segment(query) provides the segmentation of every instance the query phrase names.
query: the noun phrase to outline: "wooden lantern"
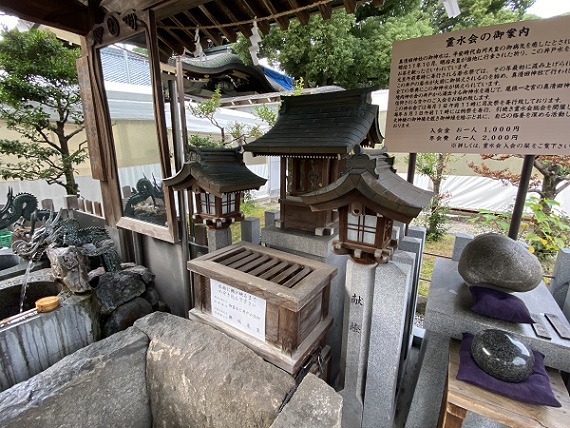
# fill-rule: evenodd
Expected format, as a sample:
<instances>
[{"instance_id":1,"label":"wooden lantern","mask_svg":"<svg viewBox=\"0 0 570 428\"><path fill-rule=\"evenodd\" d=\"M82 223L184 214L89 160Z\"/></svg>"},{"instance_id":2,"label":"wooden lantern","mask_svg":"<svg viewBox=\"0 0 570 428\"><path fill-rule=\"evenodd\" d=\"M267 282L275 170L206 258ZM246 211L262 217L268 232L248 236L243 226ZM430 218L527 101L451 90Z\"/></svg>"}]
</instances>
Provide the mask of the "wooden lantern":
<instances>
[{"instance_id":1,"label":"wooden lantern","mask_svg":"<svg viewBox=\"0 0 570 428\"><path fill-rule=\"evenodd\" d=\"M392 228L394 220L409 224L431 200L433 193L416 187L398 176L393 168L393 158L384 153L373 156L361 153L356 148L355 155L346 160L346 169L337 181L319 190L301 196L302 200L315 211L337 209L339 213L339 239L333 242L333 252L337 254L350 254L354 261L364 263L386 263L398 245L392 238Z\"/></svg>"},{"instance_id":2,"label":"wooden lantern","mask_svg":"<svg viewBox=\"0 0 570 428\"><path fill-rule=\"evenodd\" d=\"M206 224L210 229L223 229L228 227L236 221L241 221L244 217L240 209L240 203L244 190L259 189L267 181L249 170L244 163L242 155L237 149L209 149L192 147L187 150L187 160L181 170L174 176L164 180L166 186L171 186L175 190L185 190L192 191L194 203L192 217L195 221Z\"/></svg>"}]
</instances>

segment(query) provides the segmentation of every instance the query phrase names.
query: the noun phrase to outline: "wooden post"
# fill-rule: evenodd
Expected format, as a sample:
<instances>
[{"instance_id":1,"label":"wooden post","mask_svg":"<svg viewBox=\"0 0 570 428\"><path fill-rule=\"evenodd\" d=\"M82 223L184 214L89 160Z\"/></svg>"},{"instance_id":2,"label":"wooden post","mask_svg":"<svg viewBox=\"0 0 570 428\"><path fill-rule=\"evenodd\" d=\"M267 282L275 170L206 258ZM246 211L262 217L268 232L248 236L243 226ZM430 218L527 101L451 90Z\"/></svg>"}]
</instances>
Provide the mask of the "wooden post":
<instances>
[{"instance_id":1,"label":"wooden post","mask_svg":"<svg viewBox=\"0 0 570 428\"><path fill-rule=\"evenodd\" d=\"M94 209L95 215L100 216L98 217L103 217L102 204L99 202L93 202Z\"/></svg>"},{"instance_id":2,"label":"wooden post","mask_svg":"<svg viewBox=\"0 0 570 428\"><path fill-rule=\"evenodd\" d=\"M512 240L517 240L519 230L524 208L526 197L534 163L535 155L525 155L521 173L521 176L518 189L510 225L508 235Z\"/></svg>"},{"instance_id":3,"label":"wooden post","mask_svg":"<svg viewBox=\"0 0 570 428\"><path fill-rule=\"evenodd\" d=\"M65 197L65 205L67 209L73 210L77 210L78 208L78 197L73 195L68 195L66 196Z\"/></svg>"}]
</instances>

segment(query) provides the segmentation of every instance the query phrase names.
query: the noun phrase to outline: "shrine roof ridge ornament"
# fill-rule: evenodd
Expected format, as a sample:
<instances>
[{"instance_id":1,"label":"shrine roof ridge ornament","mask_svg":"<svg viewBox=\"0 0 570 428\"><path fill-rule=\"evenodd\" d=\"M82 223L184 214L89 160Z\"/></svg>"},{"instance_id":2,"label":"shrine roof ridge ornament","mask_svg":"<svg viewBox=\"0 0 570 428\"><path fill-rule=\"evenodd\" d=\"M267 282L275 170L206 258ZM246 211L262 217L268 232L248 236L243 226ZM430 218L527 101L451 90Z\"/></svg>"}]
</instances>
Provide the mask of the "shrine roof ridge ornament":
<instances>
[{"instance_id":1,"label":"shrine roof ridge ornament","mask_svg":"<svg viewBox=\"0 0 570 428\"><path fill-rule=\"evenodd\" d=\"M176 190L191 188L195 185L219 197L224 193L236 192L254 189L258 189L265 184L267 180L258 176L249 170L243 161L243 157L238 148L202 148L189 146L186 153L186 160L181 170L171 177L164 179L164 184Z\"/></svg>"},{"instance_id":2,"label":"shrine roof ridge ornament","mask_svg":"<svg viewBox=\"0 0 570 428\"><path fill-rule=\"evenodd\" d=\"M360 89L308 95L282 97L282 104L276 124L262 137L244 146L245 150L251 152L254 156L263 155L294 157L333 157L342 158L348 156L356 146L373 147L382 143L383 138L378 125L378 106L371 104L371 92L377 88L364 88Z\"/></svg>"}]
</instances>

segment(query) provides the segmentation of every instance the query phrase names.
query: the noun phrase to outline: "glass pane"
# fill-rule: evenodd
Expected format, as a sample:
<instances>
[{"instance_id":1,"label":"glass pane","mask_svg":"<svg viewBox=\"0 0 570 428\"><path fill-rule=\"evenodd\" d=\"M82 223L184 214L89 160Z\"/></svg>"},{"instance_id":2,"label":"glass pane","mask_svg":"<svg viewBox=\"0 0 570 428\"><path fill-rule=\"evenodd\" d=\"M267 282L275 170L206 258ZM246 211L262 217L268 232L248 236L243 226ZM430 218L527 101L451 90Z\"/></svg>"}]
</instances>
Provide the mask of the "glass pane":
<instances>
[{"instance_id":1,"label":"glass pane","mask_svg":"<svg viewBox=\"0 0 570 428\"><path fill-rule=\"evenodd\" d=\"M150 67L147 55L145 35L142 33L122 43L116 44L100 49L100 55L105 88L109 109L123 203L123 215L163 226L167 225L166 212L162 182L162 172L153 104Z\"/></svg>"},{"instance_id":2,"label":"glass pane","mask_svg":"<svg viewBox=\"0 0 570 428\"><path fill-rule=\"evenodd\" d=\"M363 242L370 245L374 245L375 243L375 233L365 232L364 233L364 238L362 242Z\"/></svg>"}]
</instances>

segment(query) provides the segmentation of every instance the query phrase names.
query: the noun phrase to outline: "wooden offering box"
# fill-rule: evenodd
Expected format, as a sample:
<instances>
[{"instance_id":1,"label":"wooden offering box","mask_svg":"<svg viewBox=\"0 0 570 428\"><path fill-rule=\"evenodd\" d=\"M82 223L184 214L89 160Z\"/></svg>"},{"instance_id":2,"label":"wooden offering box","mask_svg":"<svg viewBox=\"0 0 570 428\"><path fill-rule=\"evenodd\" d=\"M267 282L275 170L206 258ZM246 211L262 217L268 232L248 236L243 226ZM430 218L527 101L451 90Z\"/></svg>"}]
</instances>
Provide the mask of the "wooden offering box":
<instances>
[{"instance_id":1,"label":"wooden offering box","mask_svg":"<svg viewBox=\"0 0 570 428\"><path fill-rule=\"evenodd\" d=\"M190 318L204 321L243 343L265 359L292 374L296 373L304 361L322 340L332 324L332 318L328 316L330 281L336 274L336 268L326 264L257 245L241 242L189 261L187 265L193 276L195 307L189 314Z\"/></svg>"}]
</instances>

